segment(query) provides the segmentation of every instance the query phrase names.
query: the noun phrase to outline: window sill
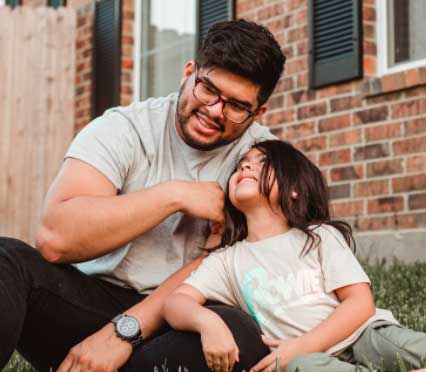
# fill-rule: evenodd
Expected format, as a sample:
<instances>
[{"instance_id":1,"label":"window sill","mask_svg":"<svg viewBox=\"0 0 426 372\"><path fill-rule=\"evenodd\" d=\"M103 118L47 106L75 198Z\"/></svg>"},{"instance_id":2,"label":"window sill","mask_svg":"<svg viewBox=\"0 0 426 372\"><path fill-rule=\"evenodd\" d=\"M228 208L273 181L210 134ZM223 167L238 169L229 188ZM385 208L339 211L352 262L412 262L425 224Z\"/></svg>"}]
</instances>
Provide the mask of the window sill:
<instances>
[{"instance_id":1,"label":"window sill","mask_svg":"<svg viewBox=\"0 0 426 372\"><path fill-rule=\"evenodd\" d=\"M361 84L361 92L364 97L373 97L379 95L390 93L412 88L423 85L426 85L426 67L420 67L422 68L417 68L394 73L388 74L381 77L373 78L368 79Z\"/></svg>"}]
</instances>

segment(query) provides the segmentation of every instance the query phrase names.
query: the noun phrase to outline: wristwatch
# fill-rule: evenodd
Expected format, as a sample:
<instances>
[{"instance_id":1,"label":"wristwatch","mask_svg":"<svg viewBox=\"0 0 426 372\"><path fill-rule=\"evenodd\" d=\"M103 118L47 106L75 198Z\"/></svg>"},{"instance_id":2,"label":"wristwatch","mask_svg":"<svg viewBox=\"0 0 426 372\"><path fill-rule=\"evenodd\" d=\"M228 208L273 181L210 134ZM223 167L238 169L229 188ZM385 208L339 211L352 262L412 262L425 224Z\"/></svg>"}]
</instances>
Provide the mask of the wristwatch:
<instances>
[{"instance_id":1,"label":"wristwatch","mask_svg":"<svg viewBox=\"0 0 426 372\"><path fill-rule=\"evenodd\" d=\"M134 317L124 314L120 314L112 319L112 322L115 326L115 332L118 337L125 341L131 343L133 347L138 346L143 341L143 337L138 320Z\"/></svg>"}]
</instances>

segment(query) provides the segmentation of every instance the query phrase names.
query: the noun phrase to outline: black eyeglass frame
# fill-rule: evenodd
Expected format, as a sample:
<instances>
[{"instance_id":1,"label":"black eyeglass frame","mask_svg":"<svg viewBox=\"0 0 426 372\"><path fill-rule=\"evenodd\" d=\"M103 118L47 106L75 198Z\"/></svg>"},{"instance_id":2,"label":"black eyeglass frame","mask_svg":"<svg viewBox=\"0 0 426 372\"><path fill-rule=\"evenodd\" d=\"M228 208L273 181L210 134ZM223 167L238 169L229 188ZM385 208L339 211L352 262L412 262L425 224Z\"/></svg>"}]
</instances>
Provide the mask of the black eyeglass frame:
<instances>
[{"instance_id":1,"label":"black eyeglass frame","mask_svg":"<svg viewBox=\"0 0 426 372\"><path fill-rule=\"evenodd\" d=\"M260 107L254 111L250 111L249 109L245 108L243 109L247 111L247 116L244 120L240 121L235 121L231 119L226 115L224 111L226 104L230 103L229 100L224 99L219 93L215 92L217 99L212 103L207 104L207 103L200 101L200 99L196 97L195 90L196 86L200 83L207 85L205 81L202 78L198 77L198 66L196 63L195 68L195 79L194 83L193 90L192 90L194 98L199 102L207 106L212 106L216 104L220 101L223 103L222 108L222 112L225 118L236 124L242 124L248 120L250 118L255 116L258 112L260 108Z\"/></svg>"}]
</instances>

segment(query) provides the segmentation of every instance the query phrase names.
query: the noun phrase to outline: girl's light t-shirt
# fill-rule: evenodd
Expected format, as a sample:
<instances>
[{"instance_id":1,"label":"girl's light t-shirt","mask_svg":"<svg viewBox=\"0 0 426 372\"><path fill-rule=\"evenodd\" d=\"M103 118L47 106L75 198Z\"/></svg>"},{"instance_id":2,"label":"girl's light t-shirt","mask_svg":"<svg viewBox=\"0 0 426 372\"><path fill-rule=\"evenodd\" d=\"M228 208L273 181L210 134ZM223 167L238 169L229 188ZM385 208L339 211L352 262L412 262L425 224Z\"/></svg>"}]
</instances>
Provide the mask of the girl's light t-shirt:
<instances>
[{"instance_id":1,"label":"girl's light t-shirt","mask_svg":"<svg viewBox=\"0 0 426 372\"><path fill-rule=\"evenodd\" d=\"M310 250L307 255L301 256L307 236L300 230L293 228L283 234L255 242L241 241L230 247L216 251L209 255L185 282L199 290L206 299L219 301L223 303L240 307L253 316L266 336L275 339L288 339L302 336L330 316L340 303L334 290L352 284L365 282L370 283L369 279L342 236L335 228L329 225L322 225L314 230L322 238L319 246ZM355 342L367 326L373 321L384 320L398 324L390 311L377 309L376 314L351 335L325 352L332 354L338 353Z\"/></svg>"}]
</instances>

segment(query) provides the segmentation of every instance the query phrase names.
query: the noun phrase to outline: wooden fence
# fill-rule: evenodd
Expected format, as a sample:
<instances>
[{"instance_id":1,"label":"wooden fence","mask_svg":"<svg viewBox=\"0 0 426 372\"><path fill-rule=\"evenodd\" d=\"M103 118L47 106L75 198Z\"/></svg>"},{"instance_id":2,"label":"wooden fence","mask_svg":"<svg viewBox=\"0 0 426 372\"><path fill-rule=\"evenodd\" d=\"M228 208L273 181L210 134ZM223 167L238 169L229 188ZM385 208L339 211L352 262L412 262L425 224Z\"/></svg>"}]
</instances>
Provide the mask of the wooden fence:
<instances>
[{"instance_id":1,"label":"wooden fence","mask_svg":"<svg viewBox=\"0 0 426 372\"><path fill-rule=\"evenodd\" d=\"M0 236L11 236L22 239L33 244L38 220L41 212L43 199L50 184L60 167L63 156L73 136L74 110L76 19L74 9L60 8L56 10L51 8L41 7L37 8L17 7L13 11L8 7L0 7Z\"/></svg>"}]
</instances>

